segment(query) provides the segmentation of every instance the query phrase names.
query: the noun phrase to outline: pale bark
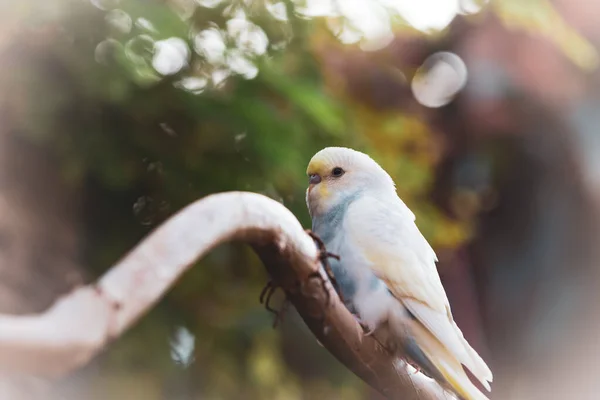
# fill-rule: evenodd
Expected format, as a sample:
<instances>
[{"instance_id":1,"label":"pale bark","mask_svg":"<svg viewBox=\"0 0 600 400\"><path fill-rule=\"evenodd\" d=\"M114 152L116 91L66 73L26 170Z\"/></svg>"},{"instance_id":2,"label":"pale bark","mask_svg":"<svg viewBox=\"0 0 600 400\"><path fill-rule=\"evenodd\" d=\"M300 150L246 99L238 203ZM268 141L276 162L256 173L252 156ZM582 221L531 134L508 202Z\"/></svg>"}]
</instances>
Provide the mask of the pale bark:
<instances>
[{"instance_id":1,"label":"pale bark","mask_svg":"<svg viewBox=\"0 0 600 400\"><path fill-rule=\"evenodd\" d=\"M282 205L264 196L252 193L233 192L213 195L198 201L178 213L159 227L103 276L96 284L79 288L55 302L48 310L40 314L23 316L0 315L0 369L12 375L34 375L54 378L63 376L84 365L114 339L123 333L151 308L192 264L219 244L234 240L245 242L253 247L276 283L285 289L288 297L317 338L333 355L361 378L388 398L400 399L430 399L451 398L436 383L421 374L407 371L406 366L394 367L394 360L373 338L364 336L361 328L342 303L329 282L323 285L321 279L310 278L316 271L324 278L315 243L305 232L293 214Z\"/></svg>"}]
</instances>

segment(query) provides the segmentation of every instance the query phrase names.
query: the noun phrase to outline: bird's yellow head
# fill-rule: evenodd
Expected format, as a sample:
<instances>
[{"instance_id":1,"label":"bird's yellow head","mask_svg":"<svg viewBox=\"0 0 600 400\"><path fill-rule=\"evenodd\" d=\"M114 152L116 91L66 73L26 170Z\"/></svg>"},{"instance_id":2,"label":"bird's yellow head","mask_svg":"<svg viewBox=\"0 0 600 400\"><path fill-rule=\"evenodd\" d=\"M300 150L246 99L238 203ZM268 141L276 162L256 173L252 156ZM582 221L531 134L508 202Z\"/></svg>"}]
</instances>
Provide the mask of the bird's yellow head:
<instances>
[{"instance_id":1,"label":"bird's yellow head","mask_svg":"<svg viewBox=\"0 0 600 400\"><path fill-rule=\"evenodd\" d=\"M309 185L306 195L306 200L311 216L327 213L328 210L368 191L389 190L395 192L395 186L389 175L372 159L367 155L349 148L335 147L328 147L315 154L310 161L306 171L309 178Z\"/></svg>"}]
</instances>

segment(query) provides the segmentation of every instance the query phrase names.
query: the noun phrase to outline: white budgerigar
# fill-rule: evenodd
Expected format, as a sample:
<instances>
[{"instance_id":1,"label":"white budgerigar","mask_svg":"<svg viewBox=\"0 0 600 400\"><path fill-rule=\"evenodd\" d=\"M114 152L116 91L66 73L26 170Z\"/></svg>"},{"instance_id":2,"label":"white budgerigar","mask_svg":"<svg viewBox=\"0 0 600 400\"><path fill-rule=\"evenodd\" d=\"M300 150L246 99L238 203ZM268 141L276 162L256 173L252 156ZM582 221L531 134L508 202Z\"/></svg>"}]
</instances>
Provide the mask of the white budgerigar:
<instances>
[{"instance_id":1,"label":"white budgerigar","mask_svg":"<svg viewBox=\"0 0 600 400\"><path fill-rule=\"evenodd\" d=\"M329 251L340 256L340 261L331 260L331 266L347 306L374 335L393 351L397 350L405 354L427 374L466 400L488 398L470 381L463 368L463 364L488 389L493 376L485 362L468 343L454 321L446 294L436 269L437 256L415 224L415 216L397 195L394 182L384 169L366 154L347 148L332 147L321 150L311 159L307 171L310 181L307 193L307 202L312 220L312 229L323 241Z\"/></svg>"}]
</instances>

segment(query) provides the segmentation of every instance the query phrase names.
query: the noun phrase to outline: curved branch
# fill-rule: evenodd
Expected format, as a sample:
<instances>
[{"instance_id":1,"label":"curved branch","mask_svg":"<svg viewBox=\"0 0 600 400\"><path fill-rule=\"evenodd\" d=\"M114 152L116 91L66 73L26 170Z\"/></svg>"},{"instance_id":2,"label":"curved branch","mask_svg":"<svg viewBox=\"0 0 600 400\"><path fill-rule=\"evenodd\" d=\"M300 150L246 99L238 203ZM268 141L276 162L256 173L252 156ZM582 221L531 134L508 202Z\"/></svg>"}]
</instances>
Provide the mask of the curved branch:
<instances>
[{"instance_id":1,"label":"curved branch","mask_svg":"<svg viewBox=\"0 0 600 400\"><path fill-rule=\"evenodd\" d=\"M409 372L405 364L394 365L394 360L373 338L364 336L360 326L342 303L329 282L309 278L316 273L327 279L320 264L316 247L292 213L279 203L259 194L243 192L231 192L208 196L190 205L162 224L102 277L96 284L80 288L58 300L50 309L40 315L20 316L0 315L0 369L13 374L30 374L54 377L62 376L85 364L113 339L120 336L151 308L193 263L219 244L234 240L246 242L253 247L276 283L284 288L289 298L319 341L338 359L362 379L388 398L417 399L434 399L447 398L447 394L433 381L419 373Z\"/></svg>"}]
</instances>

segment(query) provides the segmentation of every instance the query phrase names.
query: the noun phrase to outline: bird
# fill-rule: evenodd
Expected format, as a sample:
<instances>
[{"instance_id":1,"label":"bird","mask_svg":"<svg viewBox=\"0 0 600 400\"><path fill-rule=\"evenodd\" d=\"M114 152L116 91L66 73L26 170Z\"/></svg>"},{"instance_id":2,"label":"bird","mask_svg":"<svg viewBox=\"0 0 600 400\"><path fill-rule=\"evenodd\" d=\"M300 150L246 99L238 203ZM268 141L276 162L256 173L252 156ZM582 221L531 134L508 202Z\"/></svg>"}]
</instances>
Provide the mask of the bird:
<instances>
[{"instance_id":1,"label":"bird","mask_svg":"<svg viewBox=\"0 0 600 400\"><path fill-rule=\"evenodd\" d=\"M312 223L312 232L322 240L328 250L340 257L330 261L330 266L346 306L364 328L397 357L408 358L407 362L413 364L443 387L466 400L483 400L488 398L470 381L463 367L467 368L489 392L493 376L490 368L468 342L454 320L448 299L436 268L437 256L416 225L414 214L397 194L395 183L389 174L367 154L346 147L325 147L312 157L307 168L309 183L306 193L306 200Z\"/></svg>"}]
</instances>

